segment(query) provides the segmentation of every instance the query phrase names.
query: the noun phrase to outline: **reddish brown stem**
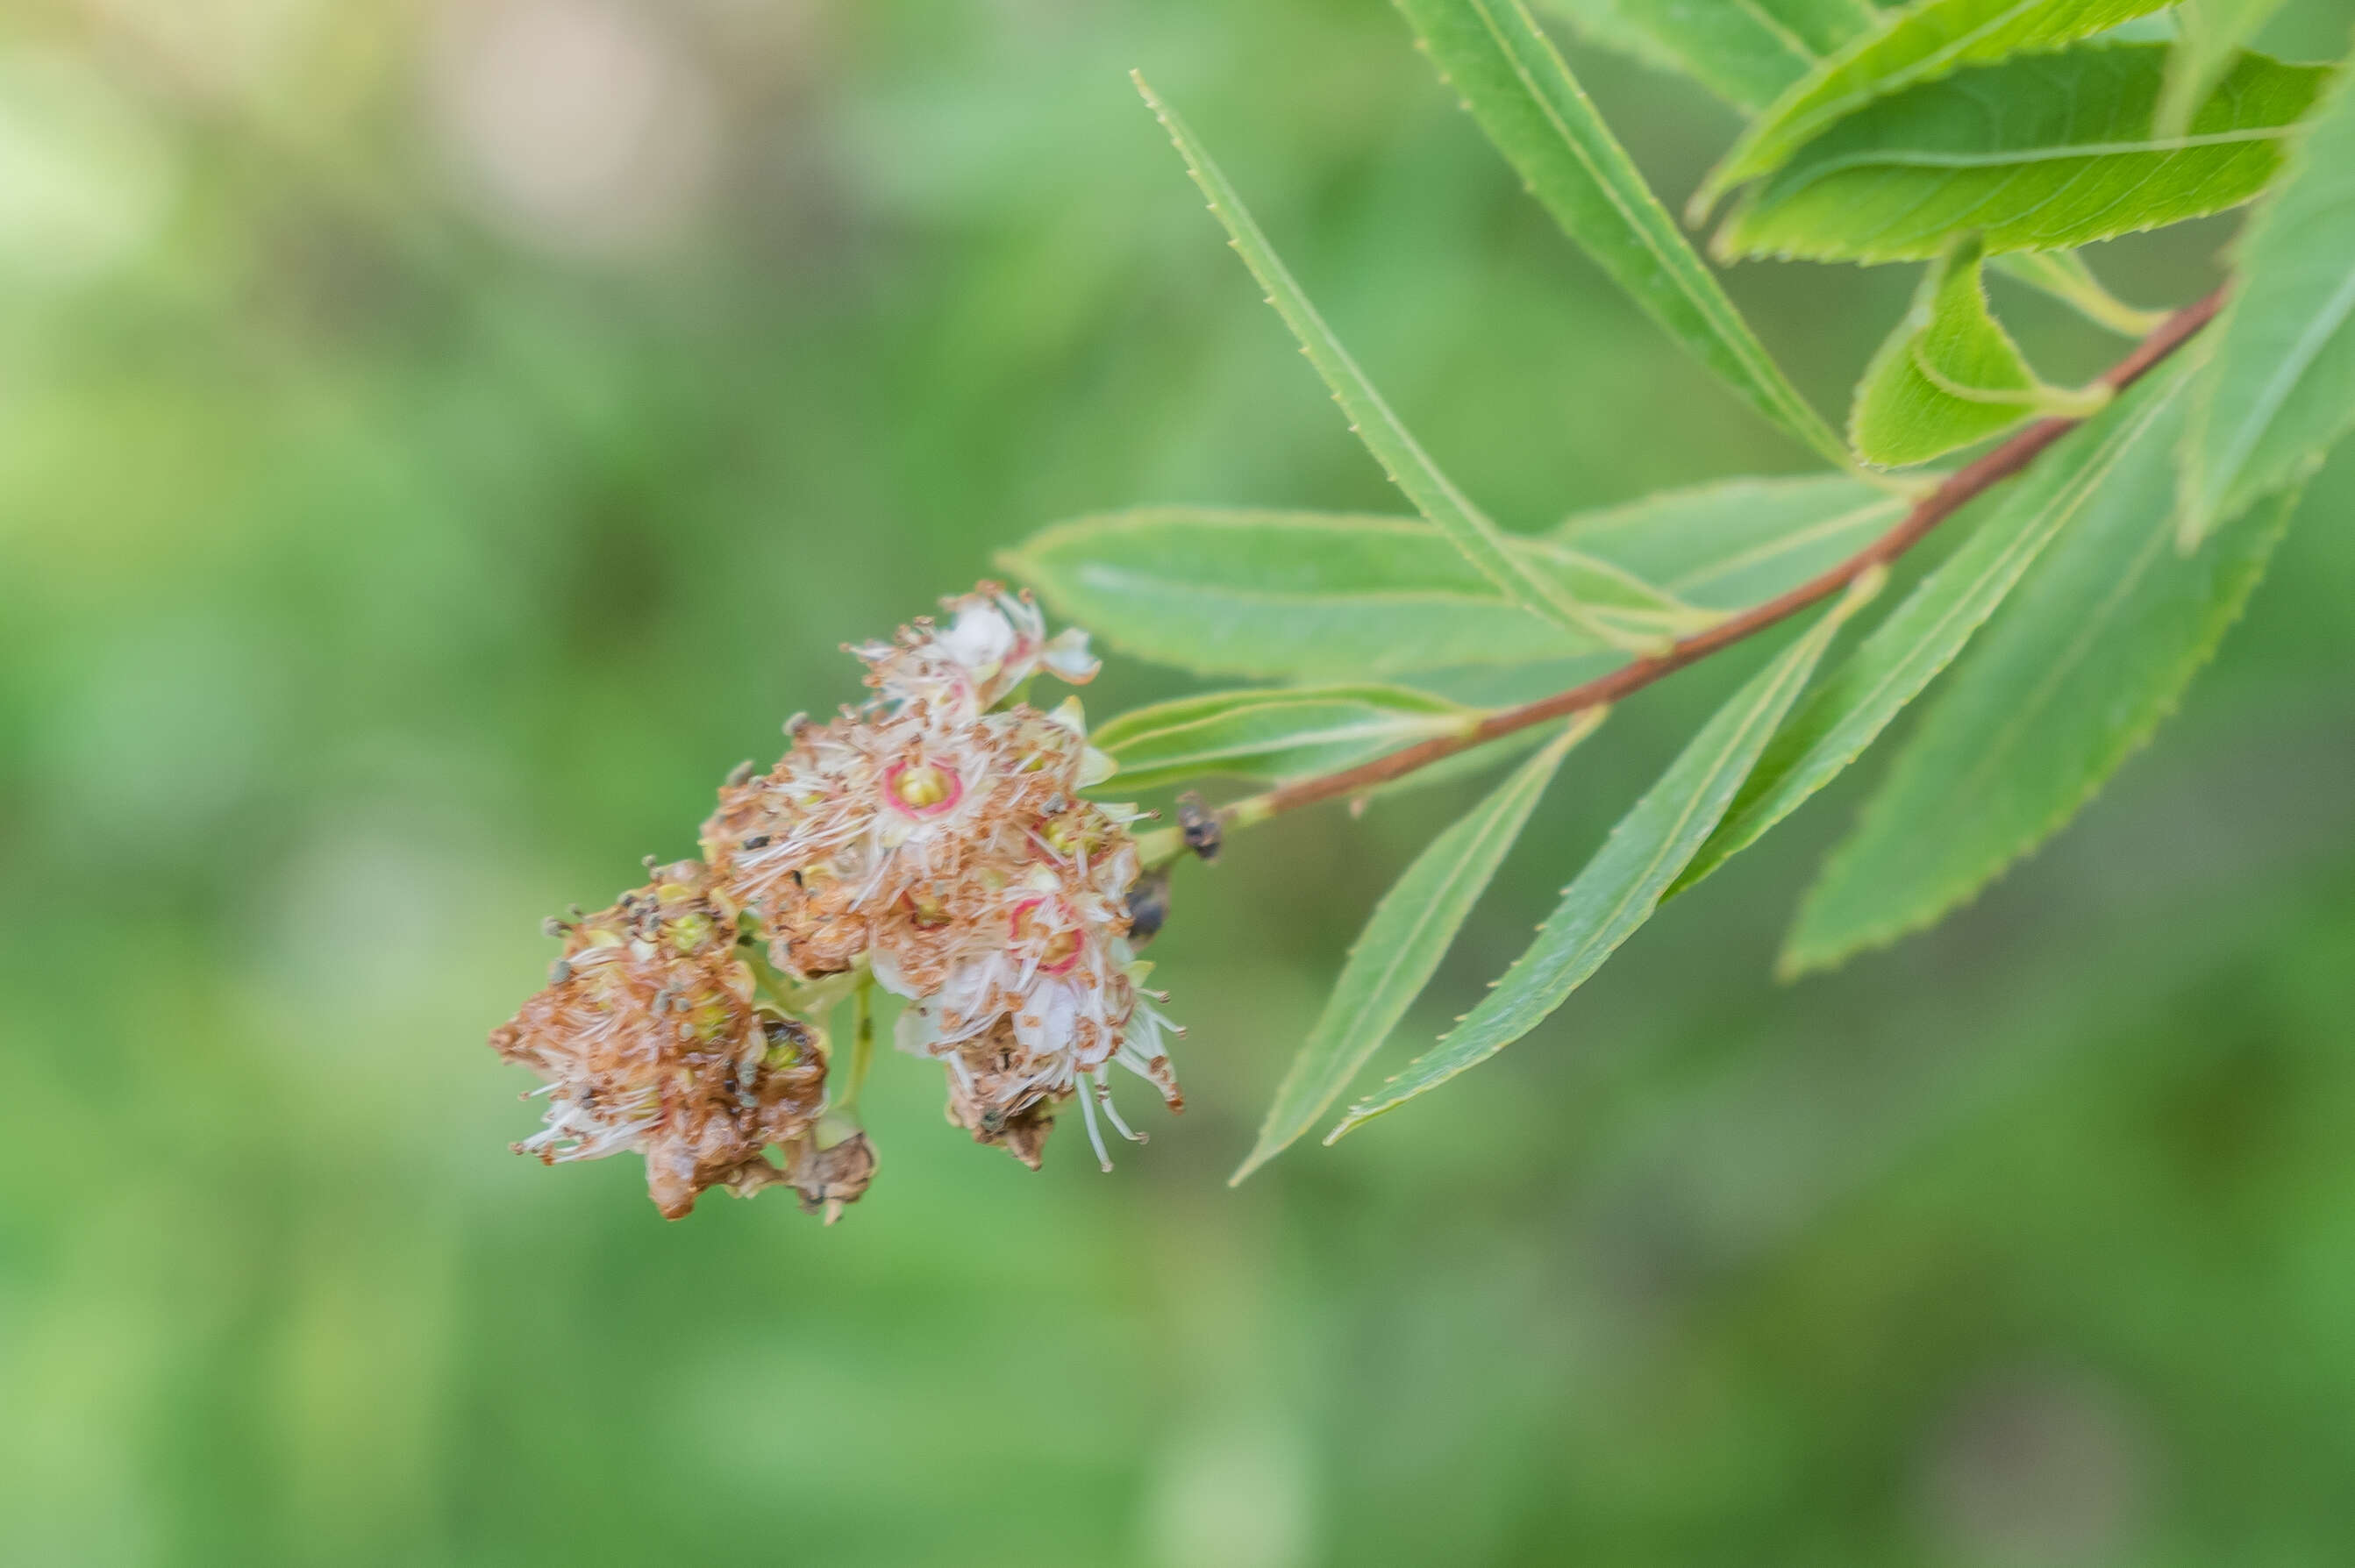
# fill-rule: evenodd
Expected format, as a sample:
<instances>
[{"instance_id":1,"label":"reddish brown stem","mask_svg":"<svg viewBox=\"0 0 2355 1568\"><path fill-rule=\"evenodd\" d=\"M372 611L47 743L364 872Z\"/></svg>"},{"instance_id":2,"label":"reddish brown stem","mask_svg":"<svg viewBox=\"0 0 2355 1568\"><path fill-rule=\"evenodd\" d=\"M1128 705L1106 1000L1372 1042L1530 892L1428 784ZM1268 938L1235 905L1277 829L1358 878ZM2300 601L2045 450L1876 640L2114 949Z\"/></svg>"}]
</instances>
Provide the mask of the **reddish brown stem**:
<instances>
[{"instance_id":1,"label":"reddish brown stem","mask_svg":"<svg viewBox=\"0 0 2355 1568\"><path fill-rule=\"evenodd\" d=\"M1295 781L1220 808L1222 818L1247 823L1328 799L1358 794L1501 736L1621 699L1691 664L1741 642L1838 592L1871 566L1893 562L1929 534L1940 522L1998 482L2017 475L2081 420L2048 417L1947 477L1890 530L1844 561L1783 594L1676 643L1658 656L1639 658L1591 681L1534 701L1490 714L1467 732L1436 738L1345 770ZM2173 353L2210 321L2222 304L2225 290L2222 288L2172 315L2099 380L2113 392L2121 391Z\"/></svg>"}]
</instances>

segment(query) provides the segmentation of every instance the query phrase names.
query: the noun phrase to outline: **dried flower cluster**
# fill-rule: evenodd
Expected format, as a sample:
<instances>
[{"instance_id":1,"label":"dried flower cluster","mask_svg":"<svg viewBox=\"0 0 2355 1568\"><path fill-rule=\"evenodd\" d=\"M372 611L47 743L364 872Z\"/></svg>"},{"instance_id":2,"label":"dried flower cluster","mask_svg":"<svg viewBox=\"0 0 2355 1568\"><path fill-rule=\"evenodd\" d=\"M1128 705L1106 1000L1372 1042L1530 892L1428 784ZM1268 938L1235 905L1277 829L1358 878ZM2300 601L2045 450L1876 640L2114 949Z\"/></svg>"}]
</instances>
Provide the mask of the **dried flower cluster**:
<instances>
[{"instance_id":1,"label":"dried flower cluster","mask_svg":"<svg viewBox=\"0 0 2355 1568\"><path fill-rule=\"evenodd\" d=\"M567 948L551 984L491 1039L501 1054L540 1073L551 1100L545 1130L517 1147L553 1162L639 1148L655 1202L674 1218L713 1185L745 1194L781 1180L799 1187L807 1204L837 1206L862 1192L874 1161L862 1134L821 1125L828 1051L821 1014L867 977L907 999L897 1030L900 1048L946 1065L949 1121L1036 1168L1058 1108L1078 1094L1092 1146L1108 1169L1097 1110L1132 1139L1109 1096L1115 1061L1152 1082L1174 1109L1181 1104L1161 1041L1168 1022L1153 1008L1130 942L1129 894L1139 870L1128 809L1083 801L1078 792L1110 774L1109 760L1089 747L1077 699L1042 712L1019 699L1041 670L1081 684L1096 672L1082 633L1049 638L1034 604L986 584L951 602L949 625L922 620L890 643L858 646L873 696L826 725L791 720L792 747L770 773L732 774L701 835L705 861L671 866L613 909L563 927Z\"/></svg>"}]
</instances>

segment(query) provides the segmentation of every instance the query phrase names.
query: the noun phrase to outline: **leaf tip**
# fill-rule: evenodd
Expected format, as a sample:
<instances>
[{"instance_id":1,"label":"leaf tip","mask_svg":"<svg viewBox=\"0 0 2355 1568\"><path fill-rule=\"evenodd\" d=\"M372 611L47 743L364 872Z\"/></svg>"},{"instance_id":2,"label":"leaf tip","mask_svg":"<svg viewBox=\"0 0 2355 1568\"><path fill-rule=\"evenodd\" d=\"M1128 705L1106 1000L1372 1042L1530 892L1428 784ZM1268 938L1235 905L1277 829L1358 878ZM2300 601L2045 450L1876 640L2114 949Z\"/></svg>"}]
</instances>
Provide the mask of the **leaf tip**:
<instances>
[{"instance_id":1,"label":"leaf tip","mask_svg":"<svg viewBox=\"0 0 2355 1568\"><path fill-rule=\"evenodd\" d=\"M1688 228L1698 229L1706 223L1721 192L1718 183L1718 172L1712 169L1688 200L1683 210L1683 220Z\"/></svg>"}]
</instances>

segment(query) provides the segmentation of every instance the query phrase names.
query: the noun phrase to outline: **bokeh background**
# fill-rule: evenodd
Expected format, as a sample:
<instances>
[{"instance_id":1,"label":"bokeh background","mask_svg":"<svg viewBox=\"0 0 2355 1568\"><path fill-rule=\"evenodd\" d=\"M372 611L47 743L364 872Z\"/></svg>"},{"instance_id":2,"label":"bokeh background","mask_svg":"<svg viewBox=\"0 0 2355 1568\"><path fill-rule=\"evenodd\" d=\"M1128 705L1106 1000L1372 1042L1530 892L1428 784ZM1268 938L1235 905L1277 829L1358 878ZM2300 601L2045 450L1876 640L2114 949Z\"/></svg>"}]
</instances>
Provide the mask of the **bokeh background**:
<instances>
[{"instance_id":1,"label":"bokeh background","mask_svg":"<svg viewBox=\"0 0 2355 1568\"><path fill-rule=\"evenodd\" d=\"M718 774L856 690L839 645L922 610L1039 523L1139 501L1397 507L1227 251L1124 74L1143 66L1209 137L1330 316L1433 450L1516 527L1668 485L1807 464L1657 336L1530 207L1380 5L1327 0L15 0L0 21L0 1560L21 1564L2301 1564L2347 1562L2355 1534L2355 467L2327 471L2250 615L2167 731L2063 837L1937 933L1790 989L1768 979L1780 924L1872 767L1649 928L1562 1013L1501 1060L1332 1150L1300 1147L1239 1192L1223 1185L1362 913L1465 786L1265 828L1181 879L1160 971L1185 1021L1183 1119L1139 1109L1155 1138L1102 1177L1067 1128L1039 1176L943 1126L936 1070L886 1055L870 1093L881 1179L830 1232L777 1196L660 1222L632 1158L549 1171L506 1152L536 1115L482 1039L543 976L542 914L634 884L640 855L686 853ZM1577 755L1396 1051L1425 1040L1518 949L1551 892L1740 670L1724 667L1650 692ZM1908 271L1745 266L1731 286L1827 408L1903 305ZM1596 96L1664 190L1679 198L1734 127L1697 89L1572 45ZM2105 248L2093 260L2137 304L2179 303L2209 285L2229 221ZM2090 373L2121 347L2002 283L1998 304L2055 376ZM2269 36L2308 57L2344 48L2347 9L2308 0ZM1088 698L1098 715L1179 684L1117 659Z\"/></svg>"}]
</instances>

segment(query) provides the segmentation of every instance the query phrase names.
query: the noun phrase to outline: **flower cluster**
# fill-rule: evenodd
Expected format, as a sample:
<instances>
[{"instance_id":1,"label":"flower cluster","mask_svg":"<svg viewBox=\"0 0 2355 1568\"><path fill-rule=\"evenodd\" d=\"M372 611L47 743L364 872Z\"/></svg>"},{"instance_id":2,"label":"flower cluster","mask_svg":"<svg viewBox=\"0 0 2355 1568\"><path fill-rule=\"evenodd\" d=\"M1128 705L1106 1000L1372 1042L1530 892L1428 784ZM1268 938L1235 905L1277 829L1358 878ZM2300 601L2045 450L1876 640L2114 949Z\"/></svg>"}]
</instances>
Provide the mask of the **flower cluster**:
<instances>
[{"instance_id":1,"label":"flower cluster","mask_svg":"<svg viewBox=\"0 0 2355 1568\"><path fill-rule=\"evenodd\" d=\"M1058 1109L1077 1095L1099 1160L1109 1168L1097 1113L1132 1139L1109 1096L1114 1062L1150 1081L1174 1109L1181 1104L1161 1040L1171 1026L1154 1008L1130 943L1129 893L1140 872L1127 810L1081 798L1112 769L1088 743L1077 699L1044 712L1021 699L1042 670L1078 685L1096 672L1082 633L1048 638L1035 605L988 584L948 603L949 624L921 620L892 641L850 648L868 667L868 701L822 726L797 717L786 755L765 775L739 769L701 832L705 860L669 868L614 909L570 926L555 982L492 1038L496 1048L549 1081L548 1127L520 1147L552 1160L640 1148L656 1203L674 1218L711 1185L743 1192L790 1180L810 1202L846 1202L862 1191L873 1160L862 1136L817 1147L827 1049L813 1010L868 978L906 999L896 1034L900 1049L945 1064L949 1121L1035 1167ZM772 1143L785 1153L782 1170L762 1153Z\"/></svg>"},{"instance_id":2,"label":"flower cluster","mask_svg":"<svg viewBox=\"0 0 2355 1568\"><path fill-rule=\"evenodd\" d=\"M666 1217L678 1218L712 1185L746 1194L821 1163L812 1137L823 1098L825 1062L808 1025L756 1004L751 972L734 956L736 927L698 862L651 869L655 880L599 913L560 924L566 945L549 986L490 1038L498 1053L539 1073L550 1103L542 1131L515 1147L549 1163L597 1157L630 1147L644 1153L650 1195ZM763 1157L771 1144L787 1151L784 1171Z\"/></svg>"},{"instance_id":3,"label":"flower cluster","mask_svg":"<svg viewBox=\"0 0 2355 1568\"><path fill-rule=\"evenodd\" d=\"M1172 1105L1180 1103L1160 1040L1166 1023L1139 989L1144 967L1129 950L1126 893L1139 872L1126 810L1083 801L1077 792L1108 776L1109 762L1089 747L1076 699L1045 713L1014 699L1040 669L1081 684L1096 671L1079 634L1047 640L1035 605L989 586L950 603L950 625L921 622L890 643L858 647L875 698L825 726L796 724L792 749L771 773L728 786L702 837L707 858L749 913L780 970L808 979L866 962L878 983L909 1000L897 1030L901 1049L947 1064L950 1121L1034 1166L1057 1108L1088 1084L1082 1106L1099 1158L1104 1157L1096 1109L1131 1137L1110 1102L1108 1068L1115 1061L1154 1082Z\"/></svg>"}]
</instances>

